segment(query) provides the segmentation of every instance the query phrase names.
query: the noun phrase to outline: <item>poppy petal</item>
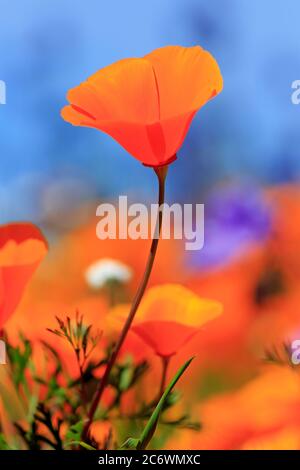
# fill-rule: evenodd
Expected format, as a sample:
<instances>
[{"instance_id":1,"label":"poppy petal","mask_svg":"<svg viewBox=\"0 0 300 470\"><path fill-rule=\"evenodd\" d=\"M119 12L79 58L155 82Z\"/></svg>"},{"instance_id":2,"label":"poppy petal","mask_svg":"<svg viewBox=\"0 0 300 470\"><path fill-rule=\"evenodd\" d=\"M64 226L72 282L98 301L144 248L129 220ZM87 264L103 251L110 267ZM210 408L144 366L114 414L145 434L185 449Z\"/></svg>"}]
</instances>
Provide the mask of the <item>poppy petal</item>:
<instances>
[{"instance_id":1,"label":"poppy petal","mask_svg":"<svg viewBox=\"0 0 300 470\"><path fill-rule=\"evenodd\" d=\"M69 101L77 110L78 114L82 114L82 111L93 117L100 127L102 122L106 123L111 121L149 124L158 120L158 100L156 84L152 66L148 60L135 58L137 59L124 59L100 70L90 77L87 81L76 87L70 90L67 97Z\"/></svg>"},{"instance_id":2,"label":"poppy petal","mask_svg":"<svg viewBox=\"0 0 300 470\"><path fill-rule=\"evenodd\" d=\"M12 314L21 299L24 290L29 280L45 255L47 251L47 243L39 229L31 223L16 223L5 225L0 227L0 329L11 314Z\"/></svg>"},{"instance_id":3,"label":"poppy petal","mask_svg":"<svg viewBox=\"0 0 300 470\"><path fill-rule=\"evenodd\" d=\"M156 354L162 357L170 357L177 353L179 349L183 347L189 340L199 332L197 328L170 321L145 321L147 322L142 322L132 327L132 331L136 333L145 343L153 349Z\"/></svg>"},{"instance_id":4,"label":"poppy petal","mask_svg":"<svg viewBox=\"0 0 300 470\"><path fill-rule=\"evenodd\" d=\"M178 284L164 284L149 289L146 293L137 312L136 319L131 329L135 333L160 356L170 356L174 354L194 336L198 333L201 327L218 316L222 313L222 305L218 302L211 300L201 298L188 289ZM111 315L112 319L124 320L128 314L129 309L129 305L120 305L113 308Z\"/></svg>"},{"instance_id":5,"label":"poppy petal","mask_svg":"<svg viewBox=\"0 0 300 470\"><path fill-rule=\"evenodd\" d=\"M170 46L157 49L144 57L151 62L154 68L159 90L160 104L160 116L161 120L185 114L189 111L196 111L210 99L222 90L223 83L221 74L217 63L210 53L198 46L186 48L179 46Z\"/></svg>"},{"instance_id":6,"label":"poppy petal","mask_svg":"<svg viewBox=\"0 0 300 470\"><path fill-rule=\"evenodd\" d=\"M199 327L212 320L221 314L223 308L221 303L211 300L202 298L183 286L178 284L165 284L153 287L147 291L138 311L137 319L150 321L154 320L167 321L174 321L188 326Z\"/></svg>"}]
</instances>

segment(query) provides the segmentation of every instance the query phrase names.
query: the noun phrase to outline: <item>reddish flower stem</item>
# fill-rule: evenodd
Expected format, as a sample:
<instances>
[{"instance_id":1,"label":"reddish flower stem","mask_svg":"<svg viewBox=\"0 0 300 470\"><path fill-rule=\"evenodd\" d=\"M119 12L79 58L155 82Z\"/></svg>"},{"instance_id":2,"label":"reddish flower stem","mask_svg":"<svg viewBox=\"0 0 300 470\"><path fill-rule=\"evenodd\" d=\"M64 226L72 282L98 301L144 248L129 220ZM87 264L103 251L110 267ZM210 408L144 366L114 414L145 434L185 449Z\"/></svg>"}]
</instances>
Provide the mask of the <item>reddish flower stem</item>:
<instances>
[{"instance_id":1,"label":"reddish flower stem","mask_svg":"<svg viewBox=\"0 0 300 470\"><path fill-rule=\"evenodd\" d=\"M170 361L171 357L169 356L161 356L162 370L161 382L160 387L158 401L159 401L161 397L164 392L166 384L167 378L167 374Z\"/></svg>"},{"instance_id":2,"label":"reddish flower stem","mask_svg":"<svg viewBox=\"0 0 300 470\"><path fill-rule=\"evenodd\" d=\"M147 286L152 270L157 250L161 230L163 213L161 209L158 211L155 235L152 241L145 271L135 296L129 314L113 351L107 365L92 402L90 410L88 414L88 419L84 427L81 440L86 441L89 435L89 430L94 418L95 413L100 402L104 391L107 385L111 371L115 363L119 353L123 345L133 321ZM166 165L161 167L153 168L158 178L159 188L159 192L158 201L159 207L164 203L165 187L165 180L168 168Z\"/></svg>"}]
</instances>

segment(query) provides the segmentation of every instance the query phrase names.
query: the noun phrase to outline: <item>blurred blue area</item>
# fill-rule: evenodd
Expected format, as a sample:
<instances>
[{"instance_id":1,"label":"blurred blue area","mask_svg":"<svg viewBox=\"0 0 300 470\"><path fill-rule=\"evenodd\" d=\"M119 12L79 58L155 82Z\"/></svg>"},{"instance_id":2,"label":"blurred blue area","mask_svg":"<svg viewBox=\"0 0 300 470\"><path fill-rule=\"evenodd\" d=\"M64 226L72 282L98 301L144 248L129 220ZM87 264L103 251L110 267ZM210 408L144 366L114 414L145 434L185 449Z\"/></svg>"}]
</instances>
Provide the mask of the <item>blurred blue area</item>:
<instances>
[{"instance_id":1,"label":"blurred blue area","mask_svg":"<svg viewBox=\"0 0 300 470\"><path fill-rule=\"evenodd\" d=\"M80 0L13 0L1 2L0 55L0 80L5 80L7 87L7 104L0 106L0 143L1 169L0 176L0 220L29 217L33 220L39 219L45 189L52 182L63 187L66 179L74 191L73 181L81 181L80 190L70 202L97 196L109 197L133 191L145 198L153 198L154 179L151 171L132 158L108 136L91 129L71 127L60 118L60 110L65 103L66 91L100 68L123 57L141 56L157 47L170 44L190 45L201 44L216 57L224 77L224 91L198 113L176 163L170 169L168 197L184 202L195 200L202 202L205 193L213 185L228 178L253 180L259 184L298 180L300 169L300 107L291 104L291 82L300 78L300 37L299 26L300 4L298 0L279 2L268 0L229 0L152 0L148 3L137 0L118 1Z\"/></svg>"}]
</instances>

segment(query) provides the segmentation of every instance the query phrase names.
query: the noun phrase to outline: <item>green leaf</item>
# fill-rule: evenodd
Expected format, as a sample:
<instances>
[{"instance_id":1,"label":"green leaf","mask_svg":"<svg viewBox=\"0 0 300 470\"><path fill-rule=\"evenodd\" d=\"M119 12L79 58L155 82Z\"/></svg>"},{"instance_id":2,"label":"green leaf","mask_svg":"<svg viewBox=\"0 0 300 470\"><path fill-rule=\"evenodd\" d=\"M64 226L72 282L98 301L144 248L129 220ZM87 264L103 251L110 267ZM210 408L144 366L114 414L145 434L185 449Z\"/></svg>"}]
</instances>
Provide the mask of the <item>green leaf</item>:
<instances>
[{"instance_id":1,"label":"green leaf","mask_svg":"<svg viewBox=\"0 0 300 470\"><path fill-rule=\"evenodd\" d=\"M30 360L32 356L32 349L30 341L20 334L20 346L14 347L8 343L7 348L7 352L10 362L13 375L12 376L15 384L18 386L26 383L25 372L27 367L29 367Z\"/></svg>"},{"instance_id":2,"label":"green leaf","mask_svg":"<svg viewBox=\"0 0 300 470\"><path fill-rule=\"evenodd\" d=\"M11 450L11 449L6 440L3 434L1 432L0 435L0 450Z\"/></svg>"},{"instance_id":3,"label":"green leaf","mask_svg":"<svg viewBox=\"0 0 300 470\"><path fill-rule=\"evenodd\" d=\"M134 372L132 368L128 367L126 367L121 371L119 383L119 387L121 391L125 391L129 388L132 381Z\"/></svg>"},{"instance_id":4,"label":"green leaf","mask_svg":"<svg viewBox=\"0 0 300 470\"><path fill-rule=\"evenodd\" d=\"M154 434L159 420L160 414L164 407L166 402L169 398L171 392L176 384L190 364L194 358L193 356L179 369L169 384L164 392L152 414L143 431L139 439L130 438L121 446L124 447L132 446L129 448L133 448L137 450L142 450L146 449L152 438Z\"/></svg>"},{"instance_id":5,"label":"green leaf","mask_svg":"<svg viewBox=\"0 0 300 470\"><path fill-rule=\"evenodd\" d=\"M135 451L138 447L140 443L140 440L135 438L129 438L122 444L121 448L130 449L134 449Z\"/></svg>"},{"instance_id":6,"label":"green leaf","mask_svg":"<svg viewBox=\"0 0 300 470\"><path fill-rule=\"evenodd\" d=\"M69 445L69 441L75 442L73 441L80 441L80 439L83 429L83 421L81 420L75 424L71 426L68 430L66 434L67 445Z\"/></svg>"},{"instance_id":7,"label":"green leaf","mask_svg":"<svg viewBox=\"0 0 300 470\"><path fill-rule=\"evenodd\" d=\"M95 448L90 445L89 445L82 441L72 441L65 444L65 448L67 446L78 446L78 445L86 449L87 450L93 451L97 449Z\"/></svg>"}]
</instances>

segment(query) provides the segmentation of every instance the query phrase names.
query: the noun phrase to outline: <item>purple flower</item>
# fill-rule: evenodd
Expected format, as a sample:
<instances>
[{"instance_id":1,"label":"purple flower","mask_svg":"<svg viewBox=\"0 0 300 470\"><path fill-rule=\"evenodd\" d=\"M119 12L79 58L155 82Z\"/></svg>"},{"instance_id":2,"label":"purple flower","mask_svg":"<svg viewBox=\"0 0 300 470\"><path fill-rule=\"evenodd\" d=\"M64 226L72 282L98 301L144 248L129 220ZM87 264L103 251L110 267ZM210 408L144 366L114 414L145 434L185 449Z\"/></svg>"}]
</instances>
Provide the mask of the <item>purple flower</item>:
<instances>
[{"instance_id":1,"label":"purple flower","mask_svg":"<svg viewBox=\"0 0 300 470\"><path fill-rule=\"evenodd\" d=\"M202 269L216 269L225 266L233 260L245 253L253 243L261 242L265 241L270 233L272 218L272 212L270 207L267 203L262 192L256 187L246 185L245 187L239 186L233 186L220 189L210 196L205 205L205 237L204 246L201 251L192 254L192 260L190 264L194 267Z\"/></svg>"}]
</instances>

